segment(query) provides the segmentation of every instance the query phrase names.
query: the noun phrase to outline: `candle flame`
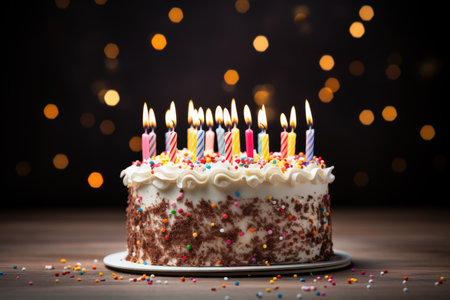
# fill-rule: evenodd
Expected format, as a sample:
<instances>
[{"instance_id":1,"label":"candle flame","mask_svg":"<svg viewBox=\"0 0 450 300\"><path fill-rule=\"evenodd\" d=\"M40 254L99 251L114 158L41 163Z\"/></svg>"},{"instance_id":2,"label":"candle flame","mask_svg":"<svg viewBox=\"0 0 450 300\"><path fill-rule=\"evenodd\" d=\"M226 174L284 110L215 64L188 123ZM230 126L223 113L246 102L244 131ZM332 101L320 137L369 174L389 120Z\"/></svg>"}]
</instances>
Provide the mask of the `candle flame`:
<instances>
[{"instance_id":1,"label":"candle flame","mask_svg":"<svg viewBox=\"0 0 450 300\"><path fill-rule=\"evenodd\" d=\"M200 121L198 117L198 113L197 109L194 109L193 112L193 124L196 128L197 127L200 125Z\"/></svg>"},{"instance_id":2,"label":"candle flame","mask_svg":"<svg viewBox=\"0 0 450 300\"><path fill-rule=\"evenodd\" d=\"M204 113L202 107L199 107L198 111L197 112L197 117L200 123L200 125L203 125L204 123Z\"/></svg>"},{"instance_id":3,"label":"candle flame","mask_svg":"<svg viewBox=\"0 0 450 300\"><path fill-rule=\"evenodd\" d=\"M171 116L171 120L174 128L177 124L176 111L174 101L172 101L170 106Z\"/></svg>"},{"instance_id":4,"label":"candle flame","mask_svg":"<svg viewBox=\"0 0 450 300\"><path fill-rule=\"evenodd\" d=\"M194 107L193 102L194 101L190 100L188 106L188 122L191 126L193 123L193 119Z\"/></svg>"},{"instance_id":5,"label":"candle flame","mask_svg":"<svg viewBox=\"0 0 450 300\"><path fill-rule=\"evenodd\" d=\"M236 106L235 100L233 97L231 105L231 118L232 124L236 125L238 122L238 116Z\"/></svg>"},{"instance_id":6,"label":"candle flame","mask_svg":"<svg viewBox=\"0 0 450 300\"><path fill-rule=\"evenodd\" d=\"M308 100L306 100L305 103L306 118L307 122L308 125L311 126L313 125L313 120L310 107Z\"/></svg>"},{"instance_id":7,"label":"candle flame","mask_svg":"<svg viewBox=\"0 0 450 300\"><path fill-rule=\"evenodd\" d=\"M223 112L221 106L217 106L215 112L215 117L216 123L221 124L223 121Z\"/></svg>"},{"instance_id":8,"label":"candle flame","mask_svg":"<svg viewBox=\"0 0 450 300\"><path fill-rule=\"evenodd\" d=\"M229 128L232 124L231 120L230 115L227 108L224 108L223 115L224 113L224 125Z\"/></svg>"},{"instance_id":9,"label":"candle flame","mask_svg":"<svg viewBox=\"0 0 450 300\"><path fill-rule=\"evenodd\" d=\"M148 110L147 105L148 104L144 103L143 108L143 126L144 128L148 128L149 127L148 114Z\"/></svg>"},{"instance_id":10,"label":"candle flame","mask_svg":"<svg viewBox=\"0 0 450 300\"><path fill-rule=\"evenodd\" d=\"M258 117L258 124L259 128L263 129L263 130L267 129L267 119L266 115L265 106L263 105L262 109L259 110Z\"/></svg>"},{"instance_id":11,"label":"candle flame","mask_svg":"<svg viewBox=\"0 0 450 300\"><path fill-rule=\"evenodd\" d=\"M156 121L155 114L152 108L150 108L149 117L149 124L151 128L152 126L152 128L156 127Z\"/></svg>"},{"instance_id":12,"label":"candle flame","mask_svg":"<svg viewBox=\"0 0 450 300\"><path fill-rule=\"evenodd\" d=\"M290 120L290 124L292 131L295 127L296 128L297 123L296 112L295 108L293 105L291 109Z\"/></svg>"},{"instance_id":13,"label":"candle flame","mask_svg":"<svg viewBox=\"0 0 450 300\"><path fill-rule=\"evenodd\" d=\"M244 108L244 119L247 125L251 125L252 121L251 113L249 108L248 105L245 105Z\"/></svg>"},{"instance_id":14,"label":"candle flame","mask_svg":"<svg viewBox=\"0 0 450 300\"><path fill-rule=\"evenodd\" d=\"M207 108L206 113L206 122L207 126L213 126L214 123L211 109L209 108Z\"/></svg>"},{"instance_id":15,"label":"candle flame","mask_svg":"<svg viewBox=\"0 0 450 300\"><path fill-rule=\"evenodd\" d=\"M286 129L288 126L286 115L283 112L280 116L280 120L281 126L284 128L282 129Z\"/></svg>"},{"instance_id":16,"label":"candle flame","mask_svg":"<svg viewBox=\"0 0 450 300\"><path fill-rule=\"evenodd\" d=\"M166 127L170 129L174 128L173 127L173 125L171 113L170 109L168 109L165 114L165 119Z\"/></svg>"}]
</instances>

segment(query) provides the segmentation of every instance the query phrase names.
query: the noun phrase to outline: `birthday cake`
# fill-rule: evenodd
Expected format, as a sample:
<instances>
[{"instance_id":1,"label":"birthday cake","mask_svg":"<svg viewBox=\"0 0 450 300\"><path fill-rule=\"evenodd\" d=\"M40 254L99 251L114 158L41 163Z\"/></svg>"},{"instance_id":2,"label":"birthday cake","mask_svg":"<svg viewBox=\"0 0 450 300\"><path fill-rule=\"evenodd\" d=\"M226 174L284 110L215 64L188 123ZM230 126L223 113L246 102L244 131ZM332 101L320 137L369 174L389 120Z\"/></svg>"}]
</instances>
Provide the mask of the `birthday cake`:
<instances>
[{"instance_id":1,"label":"birthday cake","mask_svg":"<svg viewBox=\"0 0 450 300\"><path fill-rule=\"evenodd\" d=\"M244 153L234 155L231 162L219 153L211 153L198 160L190 159L190 152L186 150L177 150L176 159L170 160L166 152L143 161L135 161L121 173L124 185L128 187L127 226L127 243L128 253L126 260L137 263L168 266L239 266L302 263L328 260L333 255L330 210L330 199L328 184L334 181L333 167L327 167L319 156L307 162L303 154L282 158L279 153L271 153L266 161L257 154L249 161Z\"/></svg>"}]
</instances>

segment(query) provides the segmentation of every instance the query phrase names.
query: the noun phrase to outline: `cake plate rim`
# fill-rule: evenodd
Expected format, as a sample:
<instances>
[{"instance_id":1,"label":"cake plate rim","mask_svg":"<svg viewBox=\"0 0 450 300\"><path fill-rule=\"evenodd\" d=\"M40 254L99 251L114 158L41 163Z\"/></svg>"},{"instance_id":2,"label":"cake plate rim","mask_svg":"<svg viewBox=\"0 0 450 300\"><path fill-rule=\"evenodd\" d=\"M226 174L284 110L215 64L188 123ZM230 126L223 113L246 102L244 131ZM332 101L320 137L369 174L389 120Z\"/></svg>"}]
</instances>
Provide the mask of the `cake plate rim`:
<instances>
[{"instance_id":1,"label":"cake plate rim","mask_svg":"<svg viewBox=\"0 0 450 300\"><path fill-rule=\"evenodd\" d=\"M215 266L211 267L198 267L176 266L146 265L133 263L125 260L128 251L122 251L110 254L104 257L103 262L107 268L123 272L138 274L151 273L156 275L171 276L187 276L192 275L209 277L222 276L248 276L267 275L276 273L281 274L305 273L318 272L340 269L349 266L352 262L352 255L344 251L335 249L333 258L328 261L324 261L312 263L283 264L264 266L249 266L219 267Z\"/></svg>"}]
</instances>

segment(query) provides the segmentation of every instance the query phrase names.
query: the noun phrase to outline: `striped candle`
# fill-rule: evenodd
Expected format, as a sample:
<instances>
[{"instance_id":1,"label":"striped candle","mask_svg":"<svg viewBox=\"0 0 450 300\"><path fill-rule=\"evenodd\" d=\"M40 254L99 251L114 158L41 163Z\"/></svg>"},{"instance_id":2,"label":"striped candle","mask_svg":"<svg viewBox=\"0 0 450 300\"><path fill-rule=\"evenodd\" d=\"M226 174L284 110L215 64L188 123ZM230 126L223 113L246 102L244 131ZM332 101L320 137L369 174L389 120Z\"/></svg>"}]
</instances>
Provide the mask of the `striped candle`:
<instances>
[{"instance_id":1,"label":"striped candle","mask_svg":"<svg viewBox=\"0 0 450 300\"><path fill-rule=\"evenodd\" d=\"M149 124L152 129L152 131L149 135L149 156L150 158L156 156L156 135L154 131L154 130L156 126L156 120L154 112L152 108L151 107L149 114Z\"/></svg>"},{"instance_id":2,"label":"striped candle","mask_svg":"<svg viewBox=\"0 0 450 300\"><path fill-rule=\"evenodd\" d=\"M197 116L200 123L199 128L197 131L197 138L196 155L196 159L202 159L204 156L205 132L202 128L204 121L204 115L202 107L198 108Z\"/></svg>"},{"instance_id":3,"label":"striped candle","mask_svg":"<svg viewBox=\"0 0 450 300\"><path fill-rule=\"evenodd\" d=\"M240 132L238 128L237 129L238 118L236 106L235 101L236 100L232 99L231 108L231 119L232 123L234 126L232 130L231 129L232 135L232 142L233 146L232 153L234 155L240 155L241 150L240 145Z\"/></svg>"},{"instance_id":4,"label":"striped candle","mask_svg":"<svg viewBox=\"0 0 450 300\"><path fill-rule=\"evenodd\" d=\"M291 131L288 135L288 140L287 144L288 144L287 156L295 156L296 148L296 134L294 131L294 130L296 127L297 122L296 117L296 113L295 108L293 105L291 109L290 119L290 123Z\"/></svg>"},{"instance_id":5,"label":"striped candle","mask_svg":"<svg viewBox=\"0 0 450 300\"><path fill-rule=\"evenodd\" d=\"M280 121L281 125L283 128L283 130L280 135L281 140L280 143L280 153L282 158L286 158L287 157L288 139L288 134L286 130L287 126L288 126L287 121L287 119L284 113L283 112L280 116Z\"/></svg>"},{"instance_id":6,"label":"striped candle","mask_svg":"<svg viewBox=\"0 0 450 300\"><path fill-rule=\"evenodd\" d=\"M177 134L173 129L170 133L170 144L169 159L172 163L176 163L177 145Z\"/></svg>"},{"instance_id":7,"label":"striped candle","mask_svg":"<svg viewBox=\"0 0 450 300\"><path fill-rule=\"evenodd\" d=\"M218 148L218 152L222 155L225 155L225 141L224 136L225 132L221 125L223 121L223 112L221 107L217 105L215 112L215 118L217 125L218 123L218 127L216 130Z\"/></svg>"},{"instance_id":8,"label":"striped candle","mask_svg":"<svg viewBox=\"0 0 450 300\"><path fill-rule=\"evenodd\" d=\"M262 147L261 151L261 155L263 159L267 162L269 159L269 135L266 133L264 133L261 138Z\"/></svg>"},{"instance_id":9,"label":"striped candle","mask_svg":"<svg viewBox=\"0 0 450 300\"><path fill-rule=\"evenodd\" d=\"M165 150L168 154L170 152L170 148L171 130L173 127L173 126L171 119L170 112L169 108L166 112L165 117L166 126L168 129L168 130L165 134Z\"/></svg>"},{"instance_id":10,"label":"striped candle","mask_svg":"<svg viewBox=\"0 0 450 300\"><path fill-rule=\"evenodd\" d=\"M148 160L149 158L149 136L147 132L148 126L149 126L148 121L148 112L147 105L148 104L144 103L143 112L143 126L145 130L141 137L142 151L142 161Z\"/></svg>"},{"instance_id":11,"label":"striped candle","mask_svg":"<svg viewBox=\"0 0 450 300\"><path fill-rule=\"evenodd\" d=\"M232 163L232 138L233 140L232 134L230 130L231 124L230 116L227 109L225 108L223 112L224 121L224 125L226 126L228 130L225 134L225 159L231 163Z\"/></svg>"},{"instance_id":12,"label":"striped candle","mask_svg":"<svg viewBox=\"0 0 450 300\"><path fill-rule=\"evenodd\" d=\"M306 162L308 163L312 161L314 156L314 129L312 129L313 121L311 112L309 104L307 100L305 102L305 107L307 123L309 126L309 130L306 131L306 151L305 149Z\"/></svg>"}]
</instances>

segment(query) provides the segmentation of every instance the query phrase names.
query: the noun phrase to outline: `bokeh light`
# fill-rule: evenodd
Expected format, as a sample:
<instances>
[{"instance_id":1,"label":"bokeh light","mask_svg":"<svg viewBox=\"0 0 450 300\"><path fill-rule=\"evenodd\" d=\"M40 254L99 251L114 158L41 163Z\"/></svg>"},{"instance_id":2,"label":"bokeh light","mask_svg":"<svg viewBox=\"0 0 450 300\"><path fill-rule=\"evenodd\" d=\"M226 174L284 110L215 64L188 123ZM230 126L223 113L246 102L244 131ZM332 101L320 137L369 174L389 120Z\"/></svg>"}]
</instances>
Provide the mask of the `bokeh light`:
<instances>
[{"instance_id":1,"label":"bokeh light","mask_svg":"<svg viewBox=\"0 0 450 300\"><path fill-rule=\"evenodd\" d=\"M374 12L372 7L368 5L365 5L360 8L359 13L360 18L365 21L370 21L374 16Z\"/></svg>"},{"instance_id":2,"label":"bokeh light","mask_svg":"<svg viewBox=\"0 0 450 300\"><path fill-rule=\"evenodd\" d=\"M262 52L266 51L269 45L268 39L264 36L262 35L258 35L253 41L253 45L255 50L259 52Z\"/></svg>"},{"instance_id":3,"label":"bokeh light","mask_svg":"<svg viewBox=\"0 0 450 300\"><path fill-rule=\"evenodd\" d=\"M102 134L107 135L111 135L115 130L115 126L113 122L114 121L109 120L105 120L101 122L99 127Z\"/></svg>"},{"instance_id":4,"label":"bokeh light","mask_svg":"<svg viewBox=\"0 0 450 300\"><path fill-rule=\"evenodd\" d=\"M326 103L330 103L333 98L334 97L333 92L330 88L326 87L322 87L324 88L321 88L318 94L319 99L323 102Z\"/></svg>"},{"instance_id":5,"label":"bokeh light","mask_svg":"<svg viewBox=\"0 0 450 300\"><path fill-rule=\"evenodd\" d=\"M54 104L47 104L44 108L43 112L46 118L50 119L54 119L59 115L59 111L58 107Z\"/></svg>"},{"instance_id":6,"label":"bokeh light","mask_svg":"<svg viewBox=\"0 0 450 300\"><path fill-rule=\"evenodd\" d=\"M382 117L387 121L391 122L395 120L397 116L397 111L395 107L393 106L387 106L383 109L382 113Z\"/></svg>"},{"instance_id":7,"label":"bokeh light","mask_svg":"<svg viewBox=\"0 0 450 300\"><path fill-rule=\"evenodd\" d=\"M359 116L359 119L362 124L367 126L372 124L374 120L374 115L372 111L368 109L362 110Z\"/></svg>"},{"instance_id":8,"label":"bokeh light","mask_svg":"<svg viewBox=\"0 0 450 300\"><path fill-rule=\"evenodd\" d=\"M102 186L103 182L103 177L101 173L97 172L92 172L88 177L88 181L89 185L93 188L98 188Z\"/></svg>"},{"instance_id":9,"label":"bokeh light","mask_svg":"<svg viewBox=\"0 0 450 300\"><path fill-rule=\"evenodd\" d=\"M28 162L24 161L19 161L16 165L16 171L17 175L22 176L26 176L30 174L31 170L30 164Z\"/></svg>"},{"instance_id":10,"label":"bokeh light","mask_svg":"<svg viewBox=\"0 0 450 300\"><path fill-rule=\"evenodd\" d=\"M59 153L60 154L56 154L53 159L53 164L56 169L60 169L60 170L64 169L68 166L69 162L69 160L67 156L65 154Z\"/></svg>"},{"instance_id":11,"label":"bokeh light","mask_svg":"<svg viewBox=\"0 0 450 300\"><path fill-rule=\"evenodd\" d=\"M230 69L226 71L224 75L224 81L229 85L235 85L239 80L239 75L237 71L233 69Z\"/></svg>"},{"instance_id":12,"label":"bokeh light","mask_svg":"<svg viewBox=\"0 0 450 300\"><path fill-rule=\"evenodd\" d=\"M246 13L250 8L250 4L248 0L237 0L234 5L236 10L240 13Z\"/></svg>"},{"instance_id":13,"label":"bokeh light","mask_svg":"<svg viewBox=\"0 0 450 300\"><path fill-rule=\"evenodd\" d=\"M349 71L351 75L356 76L361 76L364 72L365 68L364 65L361 61L357 60L353 61L349 64Z\"/></svg>"},{"instance_id":14,"label":"bokeh light","mask_svg":"<svg viewBox=\"0 0 450 300\"><path fill-rule=\"evenodd\" d=\"M434 127L431 125L425 125L421 128L420 133L421 138L427 141L432 140L435 136L436 133Z\"/></svg>"},{"instance_id":15,"label":"bokeh light","mask_svg":"<svg viewBox=\"0 0 450 300\"><path fill-rule=\"evenodd\" d=\"M95 118L93 114L89 112L85 112L81 114L80 118L80 122L82 126L82 127L87 128L91 128L95 123Z\"/></svg>"},{"instance_id":16,"label":"bokeh light","mask_svg":"<svg viewBox=\"0 0 450 300\"><path fill-rule=\"evenodd\" d=\"M368 185L369 181L369 177L367 173L368 172L361 171L357 171L359 172L356 172L353 179L356 186L359 187L364 187Z\"/></svg>"},{"instance_id":17,"label":"bokeh light","mask_svg":"<svg viewBox=\"0 0 450 300\"><path fill-rule=\"evenodd\" d=\"M55 0L55 4L57 8L63 9L67 8L70 4L70 0Z\"/></svg>"},{"instance_id":18,"label":"bokeh light","mask_svg":"<svg viewBox=\"0 0 450 300\"><path fill-rule=\"evenodd\" d=\"M94 2L98 5L103 5L107 3L107 0L94 0Z\"/></svg>"},{"instance_id":19,"label":"bokeh light","mask_svg":"<svg viewBox=\"0 0 450 300\"><path fill-rule=\"evenodd\" d=\"M104 95L104 99L105 103L109 106L113 106L117 105L120 100L120 98L119 93L115 90L108 90Z\"/></svg>"},{"instance_id":20,"label":"bokeh light","mask_svg":"<svg viewBox=\"0 0 450 300\"><path fill-rule=\"evenodd\" d=\"M141 150L142 144L141 137L135 136L133 136L129 141L129 148L134 152L140 152Z\"/></svg>"},{"instance_id":21,"label":"bokeh light","mask_svg":"<svg viewBox=\"0 0 450 300\"><path fill-rule=\"evenodd\" d=\"M104 48L104 53L107 58L113 59L117 58L117 57L119 53L119 47L114 43L108 43Z\"/></svg>"},{"instance_id":22,"label":"bokeh light","mask_svg":"<svg viewBox=\"0 0 450 300\"><path fill-rule=\"evenodd\" d=\"M271 84L259 84L261 85L256 85L253 89L254 100L255 102L258 106L266 105L270 102L271 98L273 95L275 90L273 85Z\"/></svg>"},{"instance_id":23,"label":"bokeh light","mask_svg":"<svg viewBox=\"0 0 450 300\"><path fill-rule=\"evenodd\" d=\"M162 34L158 33L152 37L151 42L152 45L155 50L162 50L166 47L167 43L166 37Z\"/></svg>"},{"instance_id":24,"label":"bokeh light","mask_svg":"<svg viewBox=\"0 0 450 300\"><path fill-rule=\"evenodd\" d=\"M182 9L178 7L174 7L169 11L168 16L171 22L176 23L180 23L184 17Z\"/></svg>"},{"instance_id":25,"label":"bokeh light","mask_svg":"<svg viewBox=\"0 0 450 300\"><path fill-rule=\"evenodd\" d=\"M360 22L356 21L357 22L353 22L349 28L349 31L352 36L352 37L356 38L360 38L364 35L365 31L364 25Z\"/></svg>"},{"instance_id":26,"label":"bokeh light","mask_svg":"<svg viewBox=\"0 0 450 300\"><path fill-rule=\"evenodd\" d=\"M330 88L333 93L336 93L340 88L340 83L338 79L333 77L331 77L327 79L325 83L325 87Z\"/></svg>"},{"instance_id":27,"label":"bokeh light","mask_svg":"<svg viewBox=\"0 0 450 300\"><path fill-rule=\"evenodd\" d=\"M398 158L394 158L394 159L392 162L391 166L394 172L399 173L401 173L405 171L407 167L407 164L405 159L400 157L396 157Z\"/></svg>"},{"instance_id":28,"label":"bokeh light","mask_svg":"<svg viewBox=\"0 0 450 300\"><path fill-rule=\"evenodd\" d=\"M390 64L386 69L386 75L389 79L394 80L398 79L400 77L401 73L400 67L396 64Z\"/></svg>"},{"instance_id":29,"label":"bokeh light","mask_svg":"<svg viewBox=\"0 0 450 300\"><path fill-rule=\"evenodd\" d=\"M330 55L323 55L320 59L319 64L322 69L326 71L328 71L332 69L334 67L335 63L333 57Z\"/></svg>"}]
</instances>

